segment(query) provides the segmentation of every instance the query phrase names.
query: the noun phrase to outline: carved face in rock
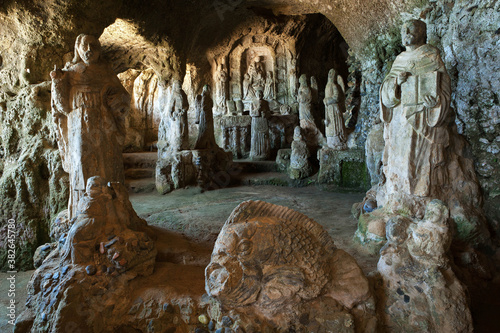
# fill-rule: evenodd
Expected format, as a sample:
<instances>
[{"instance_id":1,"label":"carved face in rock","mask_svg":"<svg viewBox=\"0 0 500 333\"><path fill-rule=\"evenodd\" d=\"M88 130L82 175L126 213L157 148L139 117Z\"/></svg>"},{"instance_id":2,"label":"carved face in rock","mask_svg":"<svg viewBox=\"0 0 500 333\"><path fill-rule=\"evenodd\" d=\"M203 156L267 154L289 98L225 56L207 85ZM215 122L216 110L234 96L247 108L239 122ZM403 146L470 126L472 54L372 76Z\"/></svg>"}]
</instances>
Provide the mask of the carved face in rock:
<instances>
[{"instance_id":1,"label":"carved face in rock","mask_svg":"<svg viewBox=\"0 0 500 333\"><path fill-rule=\"evenodd\" d=\"M84 63L88 65L94 63L96 63L99 59L101 51L101 46L98 40L94 36L86 35L80 35L77 39L77 51L80 57Z\"/></svg>"},{"instance_id":2,"label":"carved face in rock","mask_svg":"<svg viewBox=\"0 0 500 333\"><path fill-rule=\"evenodd\" d=\"M334 78L335 79L337 75L336 70L332 68L332 70L331 68L328 74L328 80L332 82L334 82Z\"/></svg>"},{"instance_id":3,"label":"carved face in rock","mask_svg":"<svg viewBox=\"0 0 500 333\"><path fill-rule=\"evenodd\" d=\"M213 250L211 262L205 271L206 285L206 289L207 293L218 298L223 302L229 305L238 306L247 305L253 303L257 300L261 288L262 270L262 263L269 259L274 249L273 233L265 232L264 227L257 221L249 221L244 223L226 225L220 233Z\"/></svg>"},{"instance_id":4,"label":"carved face in rock","mask_svg":"<svg viewBox=\"0 0 500 333\"><path fill-rule=\"evenodd\" d=\"M301 141L302 139L301 129L300 126L296 126L294 129L294 134L293 139L296 141Z\"/></svg>"},{"instance_id":5,"label":"carved face in rock","mask_svg":"<svg viewBox=\"0 0 500 333\"><path fill-rule=\"evenodd\" d=\"M300 86L305 87L309 86L307 84L307 76L304 74L302 74L299 79L299 82Z\"/></svg>"},{"instance_id":6,"label":"carved face in rock","mask_svg":"<svg viewBox=\"0 0 500 333\"><path fill-rule=\"evenodd\" d=\"M426 41L426 24L419 20L410 20L405 23L402 28L401 32L402 40L402 44L405 46L423 45Z\"/></svg>"},{"instance_id":7,"label":"carved face in rock","mask_svg":"<svg viewBox=\"0 0 500 333\"><path fill-rule=\"evenodd\" d=\"M92 176L94 177L90 177L87 181L86 191L87 195L91 197L92 198L96 197L103 193L103 189L107 186L106 182L102 177L98 176Z\"/></svg>"}]
</instances>

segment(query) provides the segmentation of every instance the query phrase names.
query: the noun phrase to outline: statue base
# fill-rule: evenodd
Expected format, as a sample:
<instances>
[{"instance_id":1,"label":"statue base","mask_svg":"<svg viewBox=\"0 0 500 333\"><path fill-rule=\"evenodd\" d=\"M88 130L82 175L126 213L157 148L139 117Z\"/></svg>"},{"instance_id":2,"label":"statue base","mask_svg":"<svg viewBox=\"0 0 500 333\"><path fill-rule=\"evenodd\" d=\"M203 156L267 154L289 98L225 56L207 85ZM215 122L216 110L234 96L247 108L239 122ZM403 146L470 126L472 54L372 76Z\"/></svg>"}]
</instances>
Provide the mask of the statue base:
<instances>
[{"instance_id":1,"label":"statue base","mask_svg":"<svg viewBox=\"0 0 500 333\"><path fill-rule=\"evenodd\" d=\"M158 160L156 168L156 189L161 194L165 194L175 189L183 188L192 185L201 187L204 191L228 186L231 178L232 152L226 152L222 149L218 147L212 149L189 150L185 150L169 154L167 158L163 160Z\"/></svg>"},{"instance_id":2,"label":"statue base","mask_svg":"<svg viewBox=\"0 0 500 333\"><path fill-rule=\"evenodd\" d=\"M336 150L328 147L324 147L318 151L318 159L320 163L320 167L318 175L318 183L339 186L337 187L365 190L369 188L370 180L365 161L365 156L364 151L360 149L340 150Z\"/></svg>"}]
</instances>

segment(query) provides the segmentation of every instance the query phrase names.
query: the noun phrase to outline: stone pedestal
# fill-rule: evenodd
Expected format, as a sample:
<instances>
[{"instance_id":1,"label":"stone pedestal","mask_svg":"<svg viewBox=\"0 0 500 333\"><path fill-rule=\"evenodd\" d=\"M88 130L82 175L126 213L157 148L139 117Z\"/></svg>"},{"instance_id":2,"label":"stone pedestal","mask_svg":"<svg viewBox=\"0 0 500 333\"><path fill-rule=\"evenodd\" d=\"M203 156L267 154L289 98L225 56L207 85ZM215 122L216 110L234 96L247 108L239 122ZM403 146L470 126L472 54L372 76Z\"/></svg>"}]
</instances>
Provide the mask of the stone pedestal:
<instances>
[{"instance_id":1,"label":"stone pedestal","mask_svg":"<svg viewBox=\"0 0 500 333\"><path fill-rule=\"evenodd\" d=\"M229 172L232 162L231 153L218 148L212 149L188 150L180 151L173 154L164 160L158 160L156 168L156 188L159 193L165 194L175 189L182 188L191 185L199 186L204 189L224 187L229 185L230 174Z\"/></svg>"},{"instance_id":2,"label":"stone pedestal","mask_svg":"<svg viewBox=\"0 0 500 333\"><path fill-rule=\"evenodd\" d=\"M342 151L324 147L318 151L318 159L320 163L320 168L318 176L318 183L334 185L345 188L362 189L367 189L370 184L369 177L365 162L365 155L363 150L359 149L342 150Z\"/></svg>"}]
</instances>

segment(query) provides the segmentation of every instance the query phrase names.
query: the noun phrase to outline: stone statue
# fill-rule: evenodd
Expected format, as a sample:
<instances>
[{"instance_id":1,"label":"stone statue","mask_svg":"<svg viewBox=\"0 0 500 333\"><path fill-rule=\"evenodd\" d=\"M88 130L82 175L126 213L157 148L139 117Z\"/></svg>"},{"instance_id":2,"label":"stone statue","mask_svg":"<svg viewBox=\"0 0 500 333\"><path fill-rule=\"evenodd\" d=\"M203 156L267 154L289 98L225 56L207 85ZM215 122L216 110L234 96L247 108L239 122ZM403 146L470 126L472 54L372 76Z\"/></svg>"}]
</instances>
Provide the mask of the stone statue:
<instances>
[{"instance_id":1,"label":"stone statue","mask_svg":"<svg viewBox=\"0 0 500 333\"><path fill-rule=\"evenodd\" d=\"M226 113L226 99L227 101L226 93L226 89L228 77L228 74L222 63L220 66L219 72L218 70L217 74L216 83L217 81L216 95L216 100L217 107L221 113Z\"/></svg>"},{"instance_id":2,"label":"stone statue","mask_svg":"<svg viewBox=\"0 0 500 333\"><path fill-rule=\"evenodd\" d=\"M211 149L217 146L215 140L214 132L213 113L212 114L213 103L210 92L210 86L206 84L203 88L202 94L196 97L196 123L199 124L199 128L198 137L196 141L194 149Z\"/></svg>"},{"instance_id":3,"label":"stone statue","mask_svg":"<svg viewBox=\"0 0 500 333\"><path fill-rule=\"evenodd\" d=\"M247 100L251 100L255 98L255 92L251 84L251 79L250 74L246 73L244 76L243 85L243 99Z\"/></svg>"},{"instance_id":4,"label":"stone statue","mask_svg":"<svg viewBox=\"0 0 500 333\"><path fill-rule=\"evenodd\" d=\"M245 201L236 208L225 223L218 237L212 253L211 261L205 271L205 286L207 293L220 301L225 308L248 311L253 315L253 321L260 314L280 327L285 328L293 321L305 312L311 322L318 317L306 311L314 307L307 304L328 304L329 300L334 300L347 312L354 307L362 304L372 297L366 278L353 258L342 250L336 248L332 239L321 225L304 215L291 209L260 201ZM301 331L317 331L308 327L309 319ZM338 307L329 309L330 313L338 312ZM360 312L360 317L374 315ZM365 333L373 330L360 328ZM337 328L331 331L343 331Z\"/></svg>"},{"instance_id":5,"label":"stone statue","mask_svg":"<svg viewBox=\"0 0 500 333\"><path fill-rule=\"evenodd\" d=\"M67 63L63 70L55 68L50 74L52 81L52 112L57 128L57 139L64 170L69 173L70 181L70 197L68 207L70 220L76 215L77 203L85 191L87 178L98 175L111 181L124 183L124 174L122 152L126 132L125 125L125 118L130 106L130 97L111 68L101 57L101 47L99 42L95 37L82 34L77 37L75 44L75 54L73 60Z\"/></svg>"},{"instance_id":6,"label":"stone statue","mask_svg":"<svg viewBox=\"0 0 500 333\"><path fill-rule=\"evenodd\" d=\"M288 74L289 80L290 91L289 94L292 101L296 101L297 91L297 62L295 58L292 58L290 62L290 69Z\"/></svg>"},{"instance_id":7,"label":"stone statue","mask_svg":"<svg viewBox=\"0 0 500 333\"><path fill-rule=\"evenodd\" d=\"M323 136L317 127L314 120L312 112L312 92L307 83L307 78L305 74L302 74L299 79L298 99L299 107L299 114L300 126L304 132L306 141L309 147L315 150L317 149L318 145L323 145L325 140Z\"/></svg>"},{"instance_id":8,"label":"stone statue","mask_svg":"<svg viewBox=\"0 0 500 333\"><path fill-rule=\"evenodd\" d=\"M486 219L482 210L483 197L474 169L473 160L468 156L467 143L463 137L458 134L453 111L450 107L451 87L450 80L438 49L426 43L426 24L418 20L410 20L404 24L401 32L402 41L407 50L397 56L388 75L384 80L380 90L380 117L384 124L384 133L383 172L380 183L367 192L367 198L377 201L377 207L383 207L382 211L377 213L378 218L370 218L365 221L385 221L402 211L412 217L422 218L427 204L434 199L438 199L446 203L456 224L457 238L474 246L489 246L491 242ZM357 229L361 235L372 228Z\"/></svg>"},{"instance_id":9,"label":"stone statue","mask_svg":"<svg viewBox=\"0 0 500 333\"><path fill-rule=\"evenodd\" d=\"M264 92L264 99L268 100L272 100L275 98L275 94L274 85L273 75L271 71L268 71L266 77Z\"/></svg>"},{"instance_id":10,"label":"stone statue","mask_svg":"<svg viewBox=\"0 0 500 333\"><path fill-rule=\"evenodd\" d=\"M343 82L341 76L336 74L336 70L332 68L329 72L328 77L328 82L325 89L325 97L323 101L325 106L325 133L328 147L339 150L343 150L347 148L346 141L347 141L346 132L343 116L345 109L344 99Z\"/></svg>"},{"instance_id":11,"label":"stone statue","mask_svg":"<svg viewBox=\"0 0 500 333\"><path fill-rule=\"evenodd\" d=\"M250 158L254 160L267 160L270 156L270 139L268 119L270 116L269 104L263 98L263 92L259 90L256 90L257 98L252 101L250 116L252 117L251 130L251 139Z\"/></svg>"},{"instance_id":12,"label":"stone statue","mask_svg":"<svg viewBox=\"0 0 500 333\"><path fill-rule=\"evenodd\" d=\"M319 89L317 79L313 76L311 76L310 79L310 85L312 100L312 102L315 106L319 101Z\"/></svg>"},{"instance_id":13,"label":"stone statue","mask_svg":"<svg viewBox=\"0 0 500 333\"><path fill-rule=\"evenodd\" d=\"M310 176L312 172L312 168L310 163L308 159L310 157L310 153L305 142L302 137L301 130L300 126L295 126L294 132L293 141L291 145L290 166L288 172L290 178L295 179L302 179Z\"/></svg>"},{"instance_id":14,"label":"stone statue","mask_svg":"<svg viewBox=\"0 0 500 333\"><path fill-rule=\"evenodd\" d=\"M412 220L408 218L397 216L388 221L386 227L386 236L388 241L380 252L381 256L377 267L384 282L380 285L384 294L383 301L384 311L379 312L386 317L384 321L395 331L408 332L424 331L429 332L472 332L472 320L464 287L452 271L448 257L448 252L452 238L449 222L449 212L445 205L439 200L433 200L427 205L425 215L422 220Z\"/></svg>"},{"instance_id":15,"label":"stone statue","mask_svg":"<svg viewBox=\"0 0 500 333\"><path fill-rule=\"evenodd\" d=\"M255 56L248 68L247 74L249 74L250 85L252 86L254 92L261 91L263 92L265 84L265 70L264 65L261 61L260 56Z\"/></svg>"},{"instance_id":16,"label":"stone statue","mask_svg":"<svg viewBox=\"0 0 500 333\"><path fill-rule=\"evenodd\" d=\"M182 89L180 80L175 80L173 84L171 98L167 106L167 119L168 127L167 134L169 137L170 149L172 152L189 149L188 125L187 112L189 107L186 95Z\"/></svg>"}]
</instances>

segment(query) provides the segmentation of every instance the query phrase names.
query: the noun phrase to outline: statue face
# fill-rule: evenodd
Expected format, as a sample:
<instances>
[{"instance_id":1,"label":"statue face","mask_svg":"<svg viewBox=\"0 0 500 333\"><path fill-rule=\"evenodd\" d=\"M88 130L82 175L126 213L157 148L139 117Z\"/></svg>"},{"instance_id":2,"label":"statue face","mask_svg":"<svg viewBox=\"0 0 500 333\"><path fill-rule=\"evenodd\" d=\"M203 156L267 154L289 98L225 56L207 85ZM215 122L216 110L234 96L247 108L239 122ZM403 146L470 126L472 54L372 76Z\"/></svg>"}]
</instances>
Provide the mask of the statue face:
<instances>
[{"instance_id":1,"label":"statue face","mask_svg":"<svg viewBox=\"0 0 500 333\"><path fill-rule=\"evenodd\" d=\"M95 37L87 35L83 37L78 46L78 52L80 57L83 61L87 65L98 61L100 54L100 43Z\"/></svg>"},{"instance_id":2,"label":"statue face","mask_svg":"<svg viewBox=\"0 0 500 333\"><path fill-rule=\"evenodd\" d=\"M402 36L402 44L405 46L410 46L417 45L425 43L425 24L420 25L414 21L409 21L403 25L402 32L401 30Z\"/></svg>"}]
</instances>

